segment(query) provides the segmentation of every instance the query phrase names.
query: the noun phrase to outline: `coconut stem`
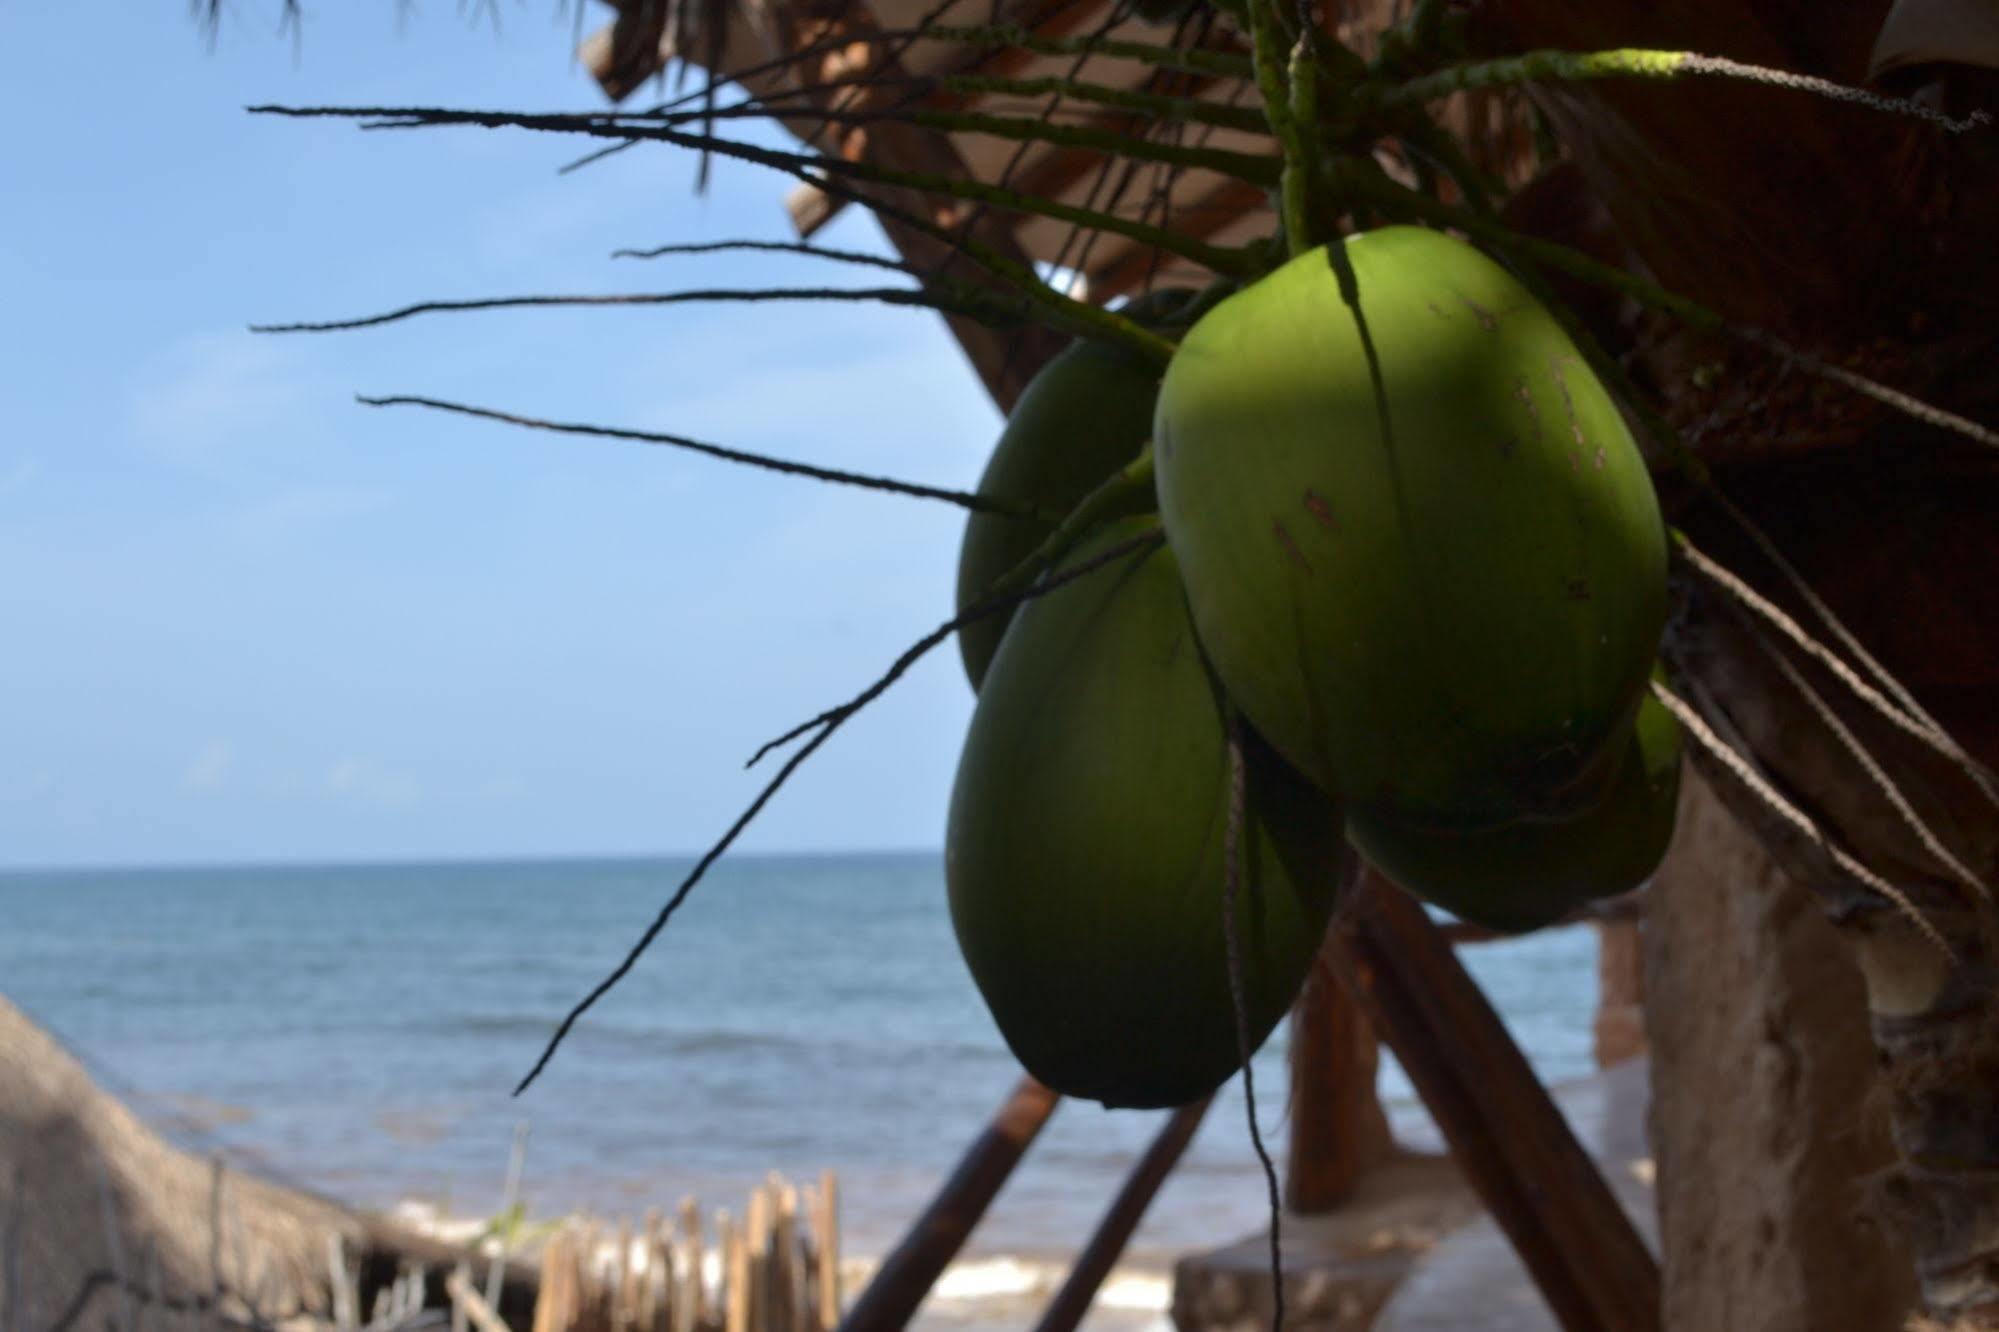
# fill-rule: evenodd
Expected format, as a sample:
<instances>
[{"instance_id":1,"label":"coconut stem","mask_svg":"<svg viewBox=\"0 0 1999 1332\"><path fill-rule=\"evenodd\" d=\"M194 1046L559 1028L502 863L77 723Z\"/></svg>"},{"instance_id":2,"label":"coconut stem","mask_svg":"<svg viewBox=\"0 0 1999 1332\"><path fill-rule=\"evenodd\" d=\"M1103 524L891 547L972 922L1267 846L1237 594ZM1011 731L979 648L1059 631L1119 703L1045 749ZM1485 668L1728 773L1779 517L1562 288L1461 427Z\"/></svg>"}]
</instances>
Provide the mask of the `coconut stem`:
<instances>
[{"instance_id":1,"label":"coconut stem","mask_svg":"<svg viewBox=\"0 0 1999 1332\"><path fill-rule=\"evenodd\" d=\"M1264 116L1252 107L1222 104L1195 97L1178 96L1113 87L1081 80L1052 77L1017 79L988 75L962 74L943 76L938 85L947 91L962 94L1031 97L1059 95L1070 100L1129 110L1161 120L1258 133L1268 128Z\"/></svg>"},{"instance_id":2,"label":"coconut stem","mask_svg":"<svg viewBox=\"0 0 1999 1332\"><path fill-rule=\"evenodd\" d=\"M999 299L962 290L893 287L889 288L788 288L698 289L659 293L644 293L531 295L417 302L389 311L349 319L251 325L250 332L270 334L345 331L373 327L434 313L456 313L502 309L604 306L654 306L715 303L757 303L787 301L870 303L922 308L992 322L1007 318L1018 321L1025 312L1006 308Z\"/></svg>"},{"instance_id":3,"label":"coconut stem","mask_svg":"<svg viewBox=\"0 0 1999 1332\"><path fill-rule=\"evenodd\" d=\"M1059 55L1095 54L1107 58L1126 60L1159 68L1237 79L1252 77L1252 61L1234 53L1202 48L1116 40L1043 36L1016 25L965 27L941 25L922 29L919 35L928 39L994 47L1019 48L1036 54ZM1263 0L1250 0L1251 21Z\"/></svg>"},{"instance_id":4,"label":"coconut stem","mask_svg":"<svg viewBox=\"0 0 1999 1332\"><path fill-rule=\"evenodd\" d=\"M1294 257L1312 248L1308 201L1308 147L1296 114L1295 85L1286 83L1310 63L1299 56L1305 39L1303 33L1286 60L1273 0L1248 0L1247 6L1252 38L1255 79L1269 125L1283 152L1283 167L1280 182L1280 211L1288 253ZM1310 107L1316 100L1309 87L1300 100ZM1311 74L1308 68L1303 76L1309 82Z\"/></svg>"},{"instance_id":5,"label":"coconut stem","mask_svg":"<svg viewBox=\"0 0 1999 1332\"><path fill-rule=\"evenodd\" d=\"M1035 581L1103 521L1127 513L1134 497L1153 489L1154 462L1150 443L1130 462L1117 469L1080 501L1036 549L986 588L952 624L970 623L1012 605L1028 594ZM801 723L761 745L744 765L752 768L768 754L839 715L837 707Z\"/></svg>"},{"instance_id":6,"label":"coconut stem","mask_svg":"<svg viewBox=\"0 0 1999 1332\"><path fill-rule=\"evenodd\" d=\"M533 114L406 107L302 107L260 106L250 112L301 118L368 119L399 129L459 125L612 138L651 139L767 167L829 191L860 200L882 215L895 218L950 244L1038 304L1048 307L1058 326L1119 342L1162 363L1172 354L1172 343L1118 316L1055 292L1028 268L930 218L843 185L846 179L1040 216L1122 236L1221 273L1241 277L1255 276L1262 263L1257 249L1226 248L1195 241L1174 230L985 183L930 173L897 170L868 162L781 151L659 126L607 121L602 117Z\"/></svg>"},{"instance_id":7,"label":"coconut stem","mask_svg":"<svg viewBox=\"0 0 1999 1332\"><path fill-rule=\"evenodd\" d=\"M1228 805L1224 844L1223 922L1227 971L1244 1086L1245 1112L1250 1140L1265 1177L1268 1196L1269 1224L1268 1240L1272 1289L1272 1332L1282 1332L1285 1306L1280 1227L1283 1210L1276 1170L1261 1133L1256 1108L1252 1045L1247 1010L1238 907L1242 884L1242 839L1245 829L1247 797L1246 767L1242 745L1242 723L1236 708L1224 702L1227 736Z\"/></svg>"},{"instance_id":8,"label":"coconut stem","mask_svg":"<svg viewBox=\"0 0 1999 1332\"><path fill-rule=\"evenodd\" d=\"M1720 77L1795 90L1929 123L1950 133L1963 133L1990 123L1990 116L1982 111L1957 119L1919 102L1893 97L1815 77L1692 52L1637 48L1623 48L1588 52L1540 50L1502 58L1455 65L1394 85L1375 85L1359 95L1364 107L1384 108L1436 100L1460 92L1512 86L1532 82L1576 82L1615 78L1667 81L1686 76Z\"/></svg>"},{"instance_id":9,"label":"coconut stem","mask_svg":"<svg viewBox=\"0 0 1999 1332\"><path fill-rule=\"evenodd\" d=\"M357 403L371 407L413 406L554 433L616 439L683 449L726 461L820 481L948 502L969 510L1040 521L1053 521L1058 517L1033 505L1011 502L995 496L921 485L894 478L846 471L713 444L674 434L547 420L416 395L356 396Z\"/></svg>"},{"instance_id":10,"label":"coconut stem","mask_svg":"<svg viewBox=\"0 0 1999 1332\"><path fill-rule=\"evenodd\" d=\"M577 1022L631 971L711 867L719 860L801 765L839 729L898 681L917 661L972 620L1000 609L1007 603L1045 594L1110 564L1156 547L1164 540L1156 530L1123 541L1049 577L1041 586L1023 588L1002 601L987 600L948 620L911 645L878 678L858 694L791 733L795 736L813 732L801 747L789 757L718 840L704 853L618 964L563 1016L535 1062L513 1091L517 1097L537 1080Z\"/></svg>"}]
</instances>

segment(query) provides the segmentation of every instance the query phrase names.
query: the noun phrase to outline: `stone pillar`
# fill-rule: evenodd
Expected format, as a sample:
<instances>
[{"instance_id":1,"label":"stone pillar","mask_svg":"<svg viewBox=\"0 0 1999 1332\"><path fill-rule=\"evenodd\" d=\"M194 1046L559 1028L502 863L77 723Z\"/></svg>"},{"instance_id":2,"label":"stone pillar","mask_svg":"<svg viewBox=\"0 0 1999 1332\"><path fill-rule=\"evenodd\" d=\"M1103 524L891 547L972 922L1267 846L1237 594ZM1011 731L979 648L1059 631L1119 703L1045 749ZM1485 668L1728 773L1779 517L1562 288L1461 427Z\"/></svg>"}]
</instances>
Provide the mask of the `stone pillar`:
<instances>
[{"instance_id":1,"label":"stone pillar","mask_svg":"<svg viewBox=\"0 0 1999 1332\"><path fill-rule=\"evenodd\" d=\"M1643 938L1646 1024L1653 1058L1651 1123L1663 1246L1664 1327L1691 1332L1754 1328L1761 1332L1870 1332L1900 1327L1915 1297L1910 1262L1865 1215L1864 1182L1893 1161L1884 1103L1875 1090L1874 1056L1863 982L1846 946L1804 891L1788 880L1690 770L1674 844L1651 890Z\"/></svg>"}]
</instances>

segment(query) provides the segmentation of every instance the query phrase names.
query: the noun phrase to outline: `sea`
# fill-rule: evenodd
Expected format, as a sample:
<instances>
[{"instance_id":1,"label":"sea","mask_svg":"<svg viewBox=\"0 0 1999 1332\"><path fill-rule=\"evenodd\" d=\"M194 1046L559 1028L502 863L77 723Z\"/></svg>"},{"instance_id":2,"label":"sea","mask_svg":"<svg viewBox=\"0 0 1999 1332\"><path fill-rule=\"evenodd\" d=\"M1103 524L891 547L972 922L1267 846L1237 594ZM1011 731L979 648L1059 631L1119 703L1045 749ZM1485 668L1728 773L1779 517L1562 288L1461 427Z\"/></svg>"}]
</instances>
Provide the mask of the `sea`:
<instances>
[{"instance_id":1,"label":"sea","mask_svg":"<svg viewBox=\"0 0 1999 1332\"><path fill-rule=\"evenodd\" d=\"M955 950L938 853L731 858L715 867L627 976L579 1023L532 1088L512 1094L563 1013L621 959L689 868L679 859L451 863L0 873L0 992L67 1044L99 1081L176 1144L354 1204L440 1217L478 1218L498 1211L516 1127L528 1126L522 1199L536 1217L582 1209L613 1218L694 1198L735 1211L771 1170L802 1181L839 1173L844 1252L863 1258L890 1248L1020 1076ZM984 1219L929 1311L936 1326L984 1302L1045 1298L1163 1116L1065 1101ZM1115 1326L1158 1326L1172 1255L1243 1238L1265 1223L1265 1186L1249 1142L1240 1077L1219 1100L1139 1229L1109 1301L1142 1320ZM1557 1084L1591 1074L1595 933L1572 927L1462 950L1542 1079ZM1385 1056L1378 1085L1399 1139L1414 1147L1442 1146L1404 1074ZM1285 1140L1284 1029L1255 1058L1258 1118L1269 1141Z\"/></svg>"}]
</instances>

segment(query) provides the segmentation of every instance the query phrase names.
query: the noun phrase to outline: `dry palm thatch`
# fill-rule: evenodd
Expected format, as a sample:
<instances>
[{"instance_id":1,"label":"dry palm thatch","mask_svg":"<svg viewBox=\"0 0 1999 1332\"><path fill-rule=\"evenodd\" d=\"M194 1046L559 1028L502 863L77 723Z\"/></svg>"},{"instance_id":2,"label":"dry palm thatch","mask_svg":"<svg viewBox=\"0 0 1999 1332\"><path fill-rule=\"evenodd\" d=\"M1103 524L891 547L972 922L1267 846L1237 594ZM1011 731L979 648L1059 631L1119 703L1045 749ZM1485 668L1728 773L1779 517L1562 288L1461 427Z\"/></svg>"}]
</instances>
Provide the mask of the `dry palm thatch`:
<instances>
[{"instance_id":1,"label":"dry palm thatch","mask_svg":"<svg viewBox=\"0 0 1999 1332\"><path fill-rule=\"evenodd\" d=\"M307 1327L333 1319L330 1253L337 1249L363 1270L408 1259L443 1266L458 1256L444 1247L330 1201L179 1150L160 1139L121 1103L101 1090L74 1056L6 1000L0 998L0 1326L36 1331L164 1324L167 1312L205 1328Z\"/></svg>"}]
</instances>

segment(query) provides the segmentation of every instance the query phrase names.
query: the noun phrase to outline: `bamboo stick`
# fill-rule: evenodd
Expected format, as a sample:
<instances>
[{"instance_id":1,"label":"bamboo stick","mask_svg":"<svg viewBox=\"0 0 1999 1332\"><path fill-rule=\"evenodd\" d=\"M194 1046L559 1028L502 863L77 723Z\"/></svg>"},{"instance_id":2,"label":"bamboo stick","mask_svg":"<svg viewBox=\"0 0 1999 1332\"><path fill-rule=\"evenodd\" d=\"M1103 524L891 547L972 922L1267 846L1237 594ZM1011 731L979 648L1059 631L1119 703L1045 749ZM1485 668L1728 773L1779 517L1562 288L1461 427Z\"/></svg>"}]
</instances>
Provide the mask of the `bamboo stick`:
<instances>
[{"instance_id":1,"label":"bamboo stick","mask_svg":"<svg viewBox=\"0 0 1999 1332\"><path fill-rule=\"evenodd\" d=\"M593 1218L586 1222L579 1257L581 1271L579 1285L580 1301L579 1316L588 1332L601 1332L608 1327L608 1301L606 1297L607 1284L602 1278L599 1266L603 1241L603 1223Z\"/></svg>"},{"instance_id":2,"label":"bamboo stick","mask_svg":"<svg viewBox=\"0 0 1999 1332\"><path fill-rule=\"evenodd\" d=\"M662 1212L656 1207L647 1209L643 1217L639 1241L643 1258L640 1274L637 1306L634 1312L635 1325L643 1332L661 1332L659 1325L661 1302L659 1294L660 1238L664 1223Z\"/></svg>"},{"instance_id":3,"label":"bamboo stick","mask_svg":"<svg viewBox=\"0 0 1999 1332\"><path fill-rule=\"evenodd\" d=\"M1415 901L1370 870L1365 877L1352 929L1341 938L1355 988L1449 1142L1456 1160L1508 1237L1563 1327L1575 1331L1651 1332L1659 1326L1660 1294L1658 1266L1610 1189L1483 995L1430 918Z\"/></svg>"},{"instance_id":4,"label":"bamboo stick","mask_svg":"<svg viewBox=\"0 0 1999 1332\"><path fill-rule=\"evenodd\" d=\"M688 1289L685 1267L675 1235L670 1227L662 1231L660 1254L665 1307L663 1311L660 1332L678 1332L690 1315L692 1296Z\"/></svg>"},{"instance_id":5,"label":"bamboo stick","mask_svg":"<svg viewBox=\"0 0 1999 1332\"><path fill-rule=\"evenodd\" d=\"M559 1279L559 1267L564 1232L559 1231L550 1235L542 1247L539 1277L537 1282L535 1306L531 1323L531 1332L559 1332L554 1323L555 1295ZM463 1331L454 1324L454 1332Z\"/></svg>"},{"instance_id":6,"label":"bamboo stick","mask_svg":"<svg viewBox=\"0 0 1999 1332\"><path fill-rule=\"evenodd\" d=\"M581 1303L579 1246L581 1230L579 1221L573 1221L562 1231L555 1285L557 1297L551 1304L551 1332L571 1332L577 1324Z\"/></svg>"},{"instance_id":7,"label":"bamboo stick","mask_svg":"<svg viewBox=\"0 0 1999 1332\"><path fill-rule=\"evenodd\" d=\"M746 1247L749 1262L748 1305L749 1326L757 1332L772 1332L769 1283L770 1279L770 1240L772 1221L772 1199L764 1187L760 1184L751 1192L746 1227Z\"/></svg>"},{"instance_id":8,"label":"bamboo stick","mask_svg":"<svg viewBox=\"0 0 1999 1332\"><path fill-rule=\"evenodd\" d=\"M685 1310L682 1322L676 1325L683 1332L695 1332L707 1321L704 1240L700 1204L694 1196L688 1194L679 1203L678 1218L681 1250L686 1272L682 1288Z\"/></svg>"},{"instance_id":9,"label":"bamboo stick","mask_svg":"<svg viewBox=\"0 0 1999 1332\"><path fill-rule=\"evenodd\" d=\"M651 1316L646 1325L648 1332L673 1332L677 1306L675 1299L675 1259L670 1233L663 1229L654 1240L650 1251L651 1275L648 1286L649 1296L653 1302Z\"/></svg>"},{"instance_id":10,"label":"bamboo stick","mask_svg":"<svg viewBox=\"0 0 1999 1332\"><path fill-rule=\"evenodd\" d=\"M1128 1175L1062 1285L1037 1324L1034 1332L1071 1332L1082 1322L1105 1278L1114 1267L1157 1192L1188 1147L1213 1101L1211 1096L1174 1111Z\"/></svg>"},{"instance_id":11,"label":"bamboo stick","mask_svg":"<svg viewBox=\"0 0 1999 1332\"><path fill-rule=\"evenodd\" d=\"M611 1327L613 1332L632 1332L637 1300L631 1252L633 1235L629 1216L621 1218L617 1233L617 1249L609 1279L612 1288Z\"/></svg>"},{"instance_id":12,"label":"bamboo stick","mask_svg":"<svg viewBox=\"0 0 1999 1332\"><path fill-rule=\"evenodd\" d=\"M461 1271L455 1270L446 1279L446 1291L453 1304L454 1313L461 1311L480 1332L511 1332L491 1306L471 1284Z\"/></svg>"},{"instance_id":13,"label":"bamboo stick","mask_svg":"<svg viewBox=\"0 0 1999 1332\"><path fill-rule=\"evenodd\" d=\"M460 1303L453 1298L451 1312L451 1332L468 1332L469 1317ZM469 1258L461 1258L454 1269L453 1274L460 1282L469 1285L471 1278L471 1264ZM447 1294L450 1287L450 1278L447 1278ZM537 1323L538 1325L539 1303L538 1299L537 1304ZM544 1262L544 1275L547 1270Z\"/></svg>"},{"instance_id":14,"label":"bamboo stick","mask_svg":"<svg viewBox=\"0 0 1999 1332\"><path fill-rule=\"evenodd\" d=\"M1059 1095L1030 1076L1023 1076L988 1126L972 1144L932 1202L882 1264L840 1324L841 1332L899 1332L909 1321L1059 1103Z\"/></svg>"},{"instance_id":15,"label":"bamboo stick","mask_svg":"<svg viewBox=\"0 0 1999 1332\"><path fill-rule=\"evenodd\" d=\"M792 1200L796 1229L792 1235L792 1325L800 1332L818 1332L818 1302L812 1298L812 1212L795 1188L786 1188L786 1196Z\"/></svg>"},{"instance_id":16,"label":"bamboo stick","mask_svg":"<svg viewBox=\"0 0 1999 1332\"><path fill-rule=\"evenodd\" d=\"M358 1295L353 1286L348 1270L342 1237L336 1230L327 1236L329 1279L335 1326L343 1332L350 1332L359 1325ZM239 1270L239 1277L247 1283L247 1272Z\"/></svg>"},{"instance_id":17,"label":"bamboo stick","mask_svg":"<svg viewBox=\"0 0 1999 1332\"><path fill-rule=\"evenodd\" d=\"M822 1332L831 1332L839 1323L842 1307L839 1263L838 1182L836 1173L829 1169L822 1172L818 1195L819 1209L814 1221L817 1243L819 1321Z\"/></svg>"},{"instance_id":18,"label":"bamboo stick","mask_svg":"<svg viewBox=\"0 0 1999 1332\"><path fill-rule=\"evenodd\" d=\"M749 1332L749 1276L747 1243L725 1211L718 1215L717 1223L726 1261L726 1287L724 1299L725 1332Z\"/></svg>"},{"instance_id":19,"label":"bamboo stick","mask_svg":"<svg viewBox=\"0 0 1999 1332\"><path fill-rule=\"evenodd\" d=\"M782 1184L777 1211L778 1219L776 1264L782 1277L783 1322L787 1332L807 1332L808 1294L800 1228L799 1196L795 1187L787 1182Z\"/></svg>"}]
</instances>

